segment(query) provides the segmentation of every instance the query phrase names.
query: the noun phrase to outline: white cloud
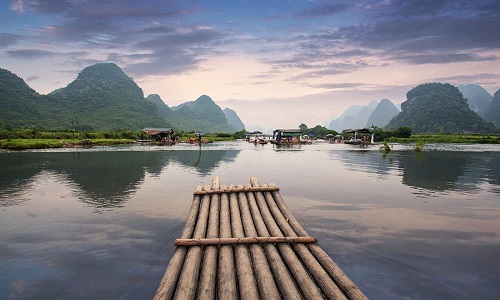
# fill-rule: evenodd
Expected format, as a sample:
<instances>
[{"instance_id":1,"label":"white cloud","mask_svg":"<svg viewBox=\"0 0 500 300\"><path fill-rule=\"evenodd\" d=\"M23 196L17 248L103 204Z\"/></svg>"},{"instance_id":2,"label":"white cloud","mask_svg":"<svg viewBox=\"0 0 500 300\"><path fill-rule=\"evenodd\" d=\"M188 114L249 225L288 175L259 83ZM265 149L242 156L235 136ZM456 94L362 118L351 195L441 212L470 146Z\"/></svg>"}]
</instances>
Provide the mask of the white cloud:
<instances>
[{"instance_id":1,"label":"white cloud","mask_svg":"<svg viewBox=\"0 0 500 300\"><path fill-rule=\"evenodd\" d=\"M11 6L10 6L12 10L18 13L22 13L21 14L25 12L25 4L24 0L11 0Z\"/></svg>"}]
</instances>

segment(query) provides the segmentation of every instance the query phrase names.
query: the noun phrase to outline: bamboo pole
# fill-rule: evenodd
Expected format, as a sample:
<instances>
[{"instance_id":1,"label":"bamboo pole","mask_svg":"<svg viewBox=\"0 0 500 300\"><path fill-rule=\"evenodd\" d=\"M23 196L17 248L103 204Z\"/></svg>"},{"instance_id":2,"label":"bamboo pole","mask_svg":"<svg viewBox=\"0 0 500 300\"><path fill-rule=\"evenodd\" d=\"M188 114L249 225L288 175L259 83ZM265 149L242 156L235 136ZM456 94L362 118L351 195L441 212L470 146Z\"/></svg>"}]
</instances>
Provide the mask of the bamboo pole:
<instances>
[{"instance_id":1,"label":"bamboo pole","mask_svg":"<svg viewBox=\"0 0 500 300\"><path fill-rule=\"evenodd\" d=\"M217 265L218 247L211 245L204 248L203 256L203 260L197 294L197 299L216 299L216 285L215 285L217 273ZM206 235L207 238L218 238L219 234L219 198L220 194L211 193L208 227ZM220 188L219 177L215 176L211 185L213 190Z\"/></svg>"},{"instance_id":2,"label":"bamboo pole","mask_svg":"<svg viewBox=\"0 0 500 300\"><path fill-rule=\"evenodd\" d=\"M249 247L258 287L260 294L263 299L281 299L280 294L276 285L269 265L266 258L263 248L257 244L253 243ZM239 192L239 204L245 235L251 237L248 239L257 239L259 238L254 238L257 234L250 211L247 196L247 194L243 192ZM267 240L271 237L264 237L263 240ZM243 186L238 186L239 188Z\"/></svg>"},{"instance_id":3,"label":"bamboo pole","mask_svg":"<svg viewBox=\"0 0 500 300\"><path fill-rule=\"evenodd\" d=\"M174 297L174 299L194 299L196 291L202 257L202 246L194 246L189 248L185 259L184 266L182 270ZM202 198L200 212L193 236L195 238L204 238L206 233L210 200L209 202L210 196L205 194ZM210 190L210 186L206 186L204 190Z\"/></svg>"},{"instance_id":4,"label":"bamboo pole","mask_svg":"<svg viewBox=\"0 0 500 300\"><path fill-rule=\"evenodd\" d=\"M284 299L296 300L303 299L297 287L275 245L270 243L264 244L264 249L267 255L268 262L270 266L281 294ZM248 202L254 225L259 235L268 236L270 235L266 227L255 199L254 193L248 193Z\"/></svg>"},{"instance_id":5,"label":"bamboo pole","mask_svg":"<svg viewBox=\"0 0 500 300\"><path fill-rule=\"evenodd\" d=\"M340 289L304 244L295 244L293 247L295 251L302 261L311 275L319 286L328 299L347 299ZM271 192L264 192L265 197L270 211L279 227L284 234L292 236L296 234L285 217L280 210Z\"/></svg>"},{"instance_id":6,"label":"bamboo pole","mask_svg":"<svg viewBox=\"0 0 500 300\"><path fill-rule=\"evenodd\" d=\"M329 275L349 299L368 299L364 294L338 266L320 246L316 244L309 244L308 247L311 252ZM297 234L301 236L308 236L307 232L303 228L294 216L293 216L284 202L279 192L272 192L272 195L282 214L287 218L290 225Z\"/></svg>"},{"instance_id":7,"label":"bamboo pole","mask_svg":"<svg viewBox=\"0 0 500 300\"><path fill-rule=\"evenodd\" d=\"M235 255L237 263L236 268L238 278L240 295L241 299L260 299L250 257L249 250L246 245L240 245L235 246ZM239 238L243 238L244 234L237 195L236 193L231 192L229 195L230 203L231 225L233 237ZM234 189L234 186L230 186L230 190Z\"/></svg>"},{"instance_id":8,"label":"bamboo pole","mask_svg":"<svg viewBox=\"0 0 500 300\"><path fill-rule=\"evenodd\" d=\"M233 192L239 193L240 192L246 192L267 191L279 191L279 188L275 186L269 186L265 188L263 187L245 187L241 186L243 187L235 187L230 190L228 189L213 189L209 191L200 190L193 193L195 195L203 195L209 193L217 193L219 194Z\"/></svg>"},{"instance_id":9,"label":"bamboo pole","mask_svg":"<svg viewBox=\"0 0 500 300\"><path fill-rule=\"evenodd\" d=\"M225 245L248 244L254 244L277 243L287 243L291 244L300 243L313 243L318 242L316 238L311 236L305 237L269 237L253 236L255 237L233 238L221 238L223 237L215 238L193 239L176 239L174 243L175 246L184 246L207 245Z\"/></svg>"},{"instance_id":10,"label":"bamboo pole","mask_svg":"<svg viewBox=\"0 0 500 300\"><path fill-rule=\"evenodd\" d=\"M155 300L164 299L171 299L175 292L177 282L181 272L182 267L184 263L184 259L188 249L184 247L176 247L172 259L171 259L154 298ZM192 237L198 215L200 206L201 196L195 195L182 233L181 238L188 238ZM202 186L198 186L195 190L201 190Z\"/></svg>"},{"instance_id":11,"label":"bamboo pole","mask_svg":"<svg viewBox=\"0 0 500 300\"><path fill-rule=\"evenodd\" d=\"M300 288L303 294L306 299L319 299L323 298L322 293L311 278L309 274L289 244L277 244L278 249ZM284 236L277 224L272 215L262 192L256 192L255 195L259 209L269 231L272 236Z\"/></svg>"},{"instance_id":12,"label":"bamboo pole","mask_svg":"<svg viewBox=\"0 0 500 300\"><path fill-rule=\"evenodd\" d=\"M219 249L219 265L218 288L218 299L237 299L237 283L235 274L234 259L234 254L233 247L229 245L222 245ZM220 201L220 238L231 238L231 229L229 207L229 197L227 193L222 193ZM221 188L226 189L223 185Z\"/></svg>"}]
</instances>

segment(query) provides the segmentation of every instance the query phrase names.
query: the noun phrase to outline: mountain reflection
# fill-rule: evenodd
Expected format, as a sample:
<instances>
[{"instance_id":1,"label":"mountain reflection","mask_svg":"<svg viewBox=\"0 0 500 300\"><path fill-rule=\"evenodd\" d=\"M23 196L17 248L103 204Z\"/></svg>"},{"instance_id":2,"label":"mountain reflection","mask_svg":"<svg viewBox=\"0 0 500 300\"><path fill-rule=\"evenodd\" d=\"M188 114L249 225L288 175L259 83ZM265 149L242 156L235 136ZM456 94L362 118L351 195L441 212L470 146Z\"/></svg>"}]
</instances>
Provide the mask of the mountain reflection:
<instances>
[{"instance_id":1,"label":"mountain reflection","mask_svg":"<svg viewBox=\"0 0 500 300\"><path fill-rule=\"evenodd\" d=\"M10 206L20 203L13 200L38 175L45 171L50 171L65 177L68 181L72 183L82 201L98 207L119 207L128 199L128 195L135 192L144 179L146 174L159 175L169 163L177 163L185 168L194 170L202 175L210 173L222 161L233 161L238 154L240 150L213 150L209 151L184 151L132 152L119 151L55 153L6 153L0 154L1 163L0 170L0 206Z\"/></svg>"},{"instance_id":2,"label":"mountain reflection","mask_svg":"<svg viewBox=\"0 0 500 300\"><path fill-rule=\"evenodd\" d=\"M448 190L453 188L457 188L456 184L463 175L473 161L470 153L454 153L451 156L449 152L436 152L427 152L415 157L412 159L406 159L398 161L400 167L403 171L403 184L415 187L438 191Z\"/></svg>"},{"instance_id":3,"label":"mountain reflection","mask_svg":"<svg viewBox=\"0 0 500 300\"><path fill-rule=\"evenodd\" d=\"M377 152L371 151L363 151L357 150L355 151L346 151L340 152L342 162L350 169L361 170L366 172L373 173L381 175L386 175L393 169L397 167L394 163L394 159L388 156L384 156ZM330 154L334 156L338 155L340 151L332 151Z\"/></svg>"},{"instance_id":4,"label":"mountain reflection","mask_svg":"<svg viewBox=\"0 0 500 300\"><path fill-rule=\"evenodd\" d=\"M332 151L331 155L336 157L340 155L341 160L348 168L381 175L388 175L391 170L399 170L402 175L402 183L412 187L436 191L443 191L452 189L466 191L475 190L480 183L485 181L491 184L494 188L500 185L500 172L495 168L500 165L500 152L464 152L432 151L417 153L410 151L395 152L386 155L373 151L348 151L344 152ZM499 190L493 190L498 194Z\"/></svg>"},{"instance_id":5,"label":"mountain reflection","mask_svg":"<svg viewBox=\"0 0 500 300\"><path fill-rule=\"evenodd\" d=\"M173 159L178 162L185 166L191 167L195 169L198 173L203 174L209 174L214 168L218 166L221 161L231 162L234 161L240 151L241 150L216 150L204 151L200 150L198 151L175 151L175 155L172 156Z\"/></svg>"}]
</instances>

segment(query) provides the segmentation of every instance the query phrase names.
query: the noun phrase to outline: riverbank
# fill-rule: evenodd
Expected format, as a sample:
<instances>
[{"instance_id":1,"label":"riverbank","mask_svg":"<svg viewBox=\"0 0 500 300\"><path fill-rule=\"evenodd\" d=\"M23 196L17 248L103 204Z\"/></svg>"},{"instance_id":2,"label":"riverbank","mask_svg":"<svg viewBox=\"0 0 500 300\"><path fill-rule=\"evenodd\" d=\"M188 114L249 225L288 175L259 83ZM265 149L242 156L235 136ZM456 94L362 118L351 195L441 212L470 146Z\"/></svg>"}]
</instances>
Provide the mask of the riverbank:
<instances>
[{"instance_id":1,"label":"riverbank","mask_svg":"<svg viewBox=\"0 0 500 300\"><path fill-rule=\"evenodd\" d=\"M88 147L89 145L96 146L104 146L126 144L132 144L136 142L136 139L119 137L115 138L107 137L90 138L86 137L78 139L74 138L59 138L63 136L58 136L58 138L51 137L49 138L14 138L0 139L0 149L13 150L42 149L57 148ZM462 134L450 135L426 134L415 134L408 138L402 138L390 137L387 141L391 143L401 143L406 144L419 142L424 144L439 143L477 144L500 144L500 135L491 135ZM211 142L236 140L235 136L229 134L225 135L221 134L207 134L203 139ZM179 138L179 142L187 142L190 136L189 134L184 134Z\"/></svg>"},{"instance_id":2,"label":"riverbank","mask_svg":"<svg viewBox=\"0 0 500 300\"><path fill-rule=\"evenodd\" d=\"M74 148L94 146L114 145L125 144L130 144L135 143L135 140L125 139L108 139L104 138L102 139L83 139L85 140L77 139L10 139L0 140L0 149L13 150L41 149L58 148Z\"/></svg>"},{"instance_id":3,"label":"riverbank","mask_svg":"<svg viewBox=\"0 0 500 300\"><path fill-rule=\"evenodd\" d=\"M130 144L134 143L142 137L139 133L128 131L106 132L50 132L40 131L33 129L24 129L26 130L8 131L0 131L0 149L13 150L41 149L60 148L72 148L94 146L104 146L126 144ZM208 133L201 138L209 142L234 140L242 137L237 133L233 134L223 133ZM180 142L187 142L189 138L198 137L192 132L179 132L177 135Z\"/></svg>"},{"instance_id":4,"label":"riverbank","mask_svg":"<svg viewBox=\"0 0 500 300\"><path fill-rule=\"evenodd\" d=\"M412 143L423 142L424 144L435 143L447 143L470 144L500 144L500 135L486 134L415 134L407 138L400 138L392 137L388 139L389 142L406 143Z\"/></svg>"}]
</instances>

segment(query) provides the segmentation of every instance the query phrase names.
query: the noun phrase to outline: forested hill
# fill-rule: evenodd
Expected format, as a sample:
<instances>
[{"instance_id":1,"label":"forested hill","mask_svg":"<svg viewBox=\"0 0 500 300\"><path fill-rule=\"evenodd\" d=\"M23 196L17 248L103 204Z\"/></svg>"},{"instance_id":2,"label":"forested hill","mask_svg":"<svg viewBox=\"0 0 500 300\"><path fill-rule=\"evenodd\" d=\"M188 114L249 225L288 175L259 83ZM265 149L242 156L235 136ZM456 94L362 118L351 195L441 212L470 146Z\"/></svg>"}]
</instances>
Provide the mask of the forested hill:
<instances>
[{"instance_id":1,"label":"forested hill","mask_svg":"<svg viewBox=\"0 0 500 300\"><path fill-rule=\"evenodd\" d=\"M54 120L57 116L52 108L48 98L39 94L28 86L23 79L7 70L0 68L0 128L22 128L36 126L41 126L45 127L50 126L54 123Z\"/></svg>"},{"instance_id":2,"label":"forested hill","mask_svg":"<svg viewBox=\"0 0 500 300\"><path fill-rule=\"evenodd\" d=\"M196 100L187 102L175 107L169 108L158 95L149 95L146 100L154 102L160 112L160 114L169 120L174 128L182 128L183 131L225 132L234 132L239 131L229 124L222 110L209 96L203 95Z\"/></svg>"},{"instance_id":3,"label":"forested hill","mask_svg":"<svg viewBox=\"0 0 500 300\"><path fill-rule=\"evenodd\" d=\"M48 96L54 99L54 104L64 109L64 113L70 118L77 119L79 128L85 130L105 130L122 129L139 130L145 127L170 127L169 121L160 117L156 106L145 100L142 89L115 64L111 63L101 63L87 67L80 72L77 78L66 87L52 92Z\"/></svg>"},{"instance_id":4,"label":"forested hill","mask_svg":"<svg viewBox=\"0 0 500 300\"><path fill-rule=\"evenodd\" d=\"M73 129L103 131L124 129L136 131L146 127L171 127L177 130L187 131L198 130L209 132L235 132L234 128L228 123L221 109L208 96L204 96L200 101L189 102L185 109L174 112L162 101L158 95L151 95L146 99L141 88L114 63L100 63L85 68L81 71L76 79L65 87L56 90L47 95L41 95L29 87L21 78L7 70L0 69L0 128L22 128L34 126L52 130L68 130Z\"/></svg>"},{"instance_id":5,"label":"forested hill","mask_svg":"<svg viewBox=\"0 0 500 300\"><path fill-rule=\"evenodd\" d=\"M488 121L492 122L495 126L500 127L500 88L494 95L492 100L487 109L485 115L485 119Z\"/></svg>"},{"instance_id":6,"label":"forested hill","mask_svg":"<svg viewBox=\"0 0 500 300\"><path fill-rule=\"evenodd\" d=\"M222 109L207 95L203 95L194 101L187 102L180 106L171 108L177 116L190 121L182 125L189 130L201 130L211 132L219 131L222 132L234 132L236 131L227 121ZM216 130L215 126L217 126L221 130Z\"/></svg>"},{"instance_id":7,"label":"forested hill","mask_svg":"<svg viewBox=\"0 0 500 300\"><path fill-rule=\"evenodd\" d=\"M398 116L394 117L386 127L388 129L396 129L402 126L406 126L411 127L414 133L432 133L436 132L459 133L466 131L475 132L490 132L494 130L494 125L485 121L475 113L470 110L467 102L458 88L450 84L434 83L427 83L415 87L406 94L407 100L401 104L402 111Z\"/></svg>"},{"instance_id":8,"label":"forested hill","mask_svg":"<svg viewBox=\"0 0 500 300\"><path fill-rule=\"evenodd\" d=\"M227 108L226 107L223 111L227 120L232 127L237 131L239 131L245 129L245 127L243 123L235 111L231 109Z\"/></svg>"}]
</instances>

